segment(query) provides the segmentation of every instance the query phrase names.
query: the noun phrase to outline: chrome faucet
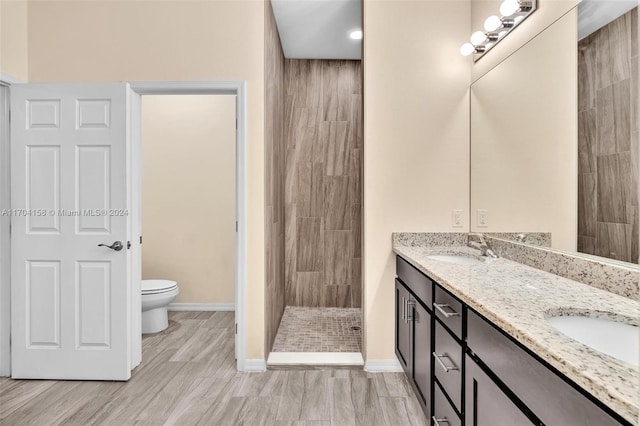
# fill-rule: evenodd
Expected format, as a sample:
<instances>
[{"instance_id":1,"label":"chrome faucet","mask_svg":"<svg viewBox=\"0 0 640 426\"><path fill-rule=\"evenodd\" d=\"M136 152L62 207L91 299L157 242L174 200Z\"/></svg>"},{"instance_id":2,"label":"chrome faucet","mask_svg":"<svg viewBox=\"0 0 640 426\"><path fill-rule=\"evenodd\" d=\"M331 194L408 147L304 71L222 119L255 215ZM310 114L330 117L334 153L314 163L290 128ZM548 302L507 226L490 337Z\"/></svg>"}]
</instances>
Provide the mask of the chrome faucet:
<instances>
[{"instance_id":1,"label":"chrome faucet","mask_svg":"<svg viewBox=\"0 0 640 426\"><path fill-rule=\"evenodd\" d=\"M469 234L468 245L470 247L480 250L482 256L496 258L498 257L489 244L485 239L483 234L474 234ZM471 238L478 239L475 241Z\"/></svg>"}]
</instances>

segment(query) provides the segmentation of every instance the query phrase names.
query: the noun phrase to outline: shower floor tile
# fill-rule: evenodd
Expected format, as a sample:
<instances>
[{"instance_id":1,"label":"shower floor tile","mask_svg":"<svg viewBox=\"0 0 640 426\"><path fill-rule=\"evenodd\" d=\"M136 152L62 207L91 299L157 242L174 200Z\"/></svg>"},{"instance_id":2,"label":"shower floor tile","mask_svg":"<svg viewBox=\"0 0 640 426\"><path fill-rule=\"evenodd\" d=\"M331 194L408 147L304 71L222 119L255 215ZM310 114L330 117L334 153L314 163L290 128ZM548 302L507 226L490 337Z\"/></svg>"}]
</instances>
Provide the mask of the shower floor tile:
<instances>
[{"instance_id":1,"label":"shower floor tile","mask_svg":"<svg viewBox=\"0 0 640 426\"><path fill-rule=\"evenodd\" d=\"M280 324L273 347L272 352L361 352L361 308L320 308L287 306Z\"/></svg>"}]
</instances>

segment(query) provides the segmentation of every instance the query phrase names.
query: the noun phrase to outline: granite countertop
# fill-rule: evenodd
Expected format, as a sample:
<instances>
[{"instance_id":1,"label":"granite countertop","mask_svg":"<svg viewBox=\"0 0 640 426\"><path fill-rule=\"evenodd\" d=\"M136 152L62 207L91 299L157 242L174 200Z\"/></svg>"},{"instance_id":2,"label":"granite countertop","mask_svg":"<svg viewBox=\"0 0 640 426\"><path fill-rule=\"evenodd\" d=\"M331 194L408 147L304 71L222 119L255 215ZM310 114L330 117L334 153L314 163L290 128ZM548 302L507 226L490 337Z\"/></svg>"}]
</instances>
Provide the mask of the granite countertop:
<instances>
[{"instance_id":1,"label":"granite countertop","mask_svg":"<svg viewBox=\"0 0 640 426\"><path fill-rule=\"evenodd\" d=\"M545 316L564 314L612 317L640 324L640 302L502 258L484 258L482 263L467 265L455 264L429 259L430 254L454 253L478 255L479 251L466 247L421 247L393 246L395 252L531 350L605 404L635 425L638 420L640 385L640 373L637 367L596 351L558 332L545 320Z\"/></svg>"}]
</instances>

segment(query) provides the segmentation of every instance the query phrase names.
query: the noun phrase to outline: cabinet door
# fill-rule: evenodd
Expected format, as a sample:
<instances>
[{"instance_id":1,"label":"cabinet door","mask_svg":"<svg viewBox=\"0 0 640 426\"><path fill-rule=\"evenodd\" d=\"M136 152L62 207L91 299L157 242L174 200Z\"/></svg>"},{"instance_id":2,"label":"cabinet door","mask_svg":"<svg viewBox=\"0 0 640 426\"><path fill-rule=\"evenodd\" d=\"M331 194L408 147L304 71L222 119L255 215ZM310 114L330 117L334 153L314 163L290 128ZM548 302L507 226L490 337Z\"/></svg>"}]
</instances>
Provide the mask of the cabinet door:
<instances>
[{"instance_id":1,"label":"cabinet door","mask_svg":"<svg viewBox=\"0 0 640 426\"><path fill-rule=\"evenodd\" d=\"M411 322L407 319L408 309L407 305L411 298L410 294L400 281L396 279L395 284L396 313L395 324L396 331L395 348L397 357L407 375L411 378L411 369L412 365L411 352Z\"/></svg>"},{"instance_id":2,"label":"cabinet door","mask_svg":"<svg viewBox=\"0 0 640 426\"><path fill-rule=\"evenodd\" d=\"M430 408L431 378L431 315L421 304L414 302L410 308L410 315L413 319L413 378L420 394L419 398L425 407Z\"/></svg>"},{"instance_id":3,"label":"cabinet door","mask_svg":"<svg viewBox=\"0 0 640 426\"><path fill-rule=\"evenodd\" d=\"M480 368L467 354L466 359L465 381L466 393L465 425L470 426L525 426L539 424L531 421L518 407Z\"/></svg>"}]
</instances>

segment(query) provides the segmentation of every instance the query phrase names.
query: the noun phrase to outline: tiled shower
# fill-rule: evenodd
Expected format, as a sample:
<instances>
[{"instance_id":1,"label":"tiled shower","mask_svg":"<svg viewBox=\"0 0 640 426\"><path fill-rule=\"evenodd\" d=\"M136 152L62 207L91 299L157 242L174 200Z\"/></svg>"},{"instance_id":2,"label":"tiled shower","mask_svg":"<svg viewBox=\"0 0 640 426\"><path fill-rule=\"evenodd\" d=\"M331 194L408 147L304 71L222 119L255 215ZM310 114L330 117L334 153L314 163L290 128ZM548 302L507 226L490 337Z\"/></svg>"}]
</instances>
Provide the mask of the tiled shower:
<instances>
[{"instance_id":1,"label":"tiled shower","mask_svg":"<svg viewBox=\"0 0 640 426\"><path fill-rule=\"evenodd\" d=\"M362 288L361 282L362 174L363 132L362 113L362 70L360 61L284 59L274 22L267 15L266 80L265 166L267 194L265 217L267 221L266 250L267 295L265 308L266 324L266 352L361 352L361 320Z\"/></svg>"},{"instance_id":2,"label":"tiled shower","mask_svg":"<svg viewBox=\"0 0 640 426\"><path fill-rule=\"evenodd\" d=\"M578 42L578 114L579 134L578 149L579 153L578 180L578 251L635 263L639 262L638 232L639 224L638 195L636 191L639 170L638 157L639 130L638 115L638 46L633 46L632 32L637 28L638 11L637 7Z\"/></svg>"}]
</instances>

